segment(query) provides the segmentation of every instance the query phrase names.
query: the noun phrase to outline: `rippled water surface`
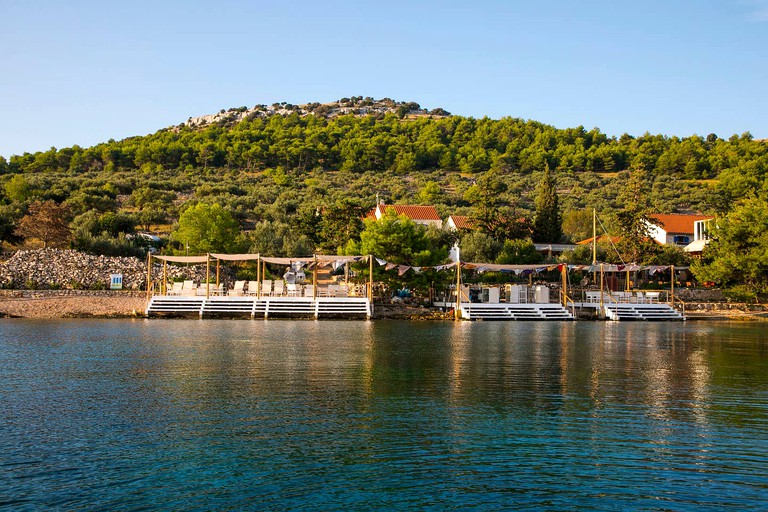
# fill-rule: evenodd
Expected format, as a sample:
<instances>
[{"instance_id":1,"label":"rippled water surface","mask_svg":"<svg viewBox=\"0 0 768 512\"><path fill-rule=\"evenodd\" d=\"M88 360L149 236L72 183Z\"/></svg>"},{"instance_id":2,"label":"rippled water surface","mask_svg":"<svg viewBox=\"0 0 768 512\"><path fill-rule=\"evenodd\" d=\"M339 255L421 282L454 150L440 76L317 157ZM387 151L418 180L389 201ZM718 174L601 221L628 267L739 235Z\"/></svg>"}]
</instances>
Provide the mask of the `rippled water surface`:
<instances>
[{"instance_id":1,"label":"rippled water surface","mask_svg":"<svg viewBox=\"0 0 768 512\"><path fill-rule=\"evenodd\" d=\"M768 328L759 324L699 323L441 323L296 321L42 321L0 320L0 508L24 509L336 509L359 510L381 509L690 510L768 510Z\"/></svg>"}]
</instances>

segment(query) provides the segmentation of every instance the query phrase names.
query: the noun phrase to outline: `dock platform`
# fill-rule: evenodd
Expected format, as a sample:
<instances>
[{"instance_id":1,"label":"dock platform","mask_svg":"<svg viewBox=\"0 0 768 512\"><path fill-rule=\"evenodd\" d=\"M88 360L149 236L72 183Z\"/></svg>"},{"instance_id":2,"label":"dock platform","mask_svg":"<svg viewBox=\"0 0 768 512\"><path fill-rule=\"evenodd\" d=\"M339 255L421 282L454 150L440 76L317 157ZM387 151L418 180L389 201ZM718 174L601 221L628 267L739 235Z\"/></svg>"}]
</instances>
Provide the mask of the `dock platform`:
<instances>
[{"instance_id":1,"label":"dock platform","mask_svg":"<svg viewBox=\"0 0 768 512\"><path fill-rule=\"evenodd\" d=\"M150 299L146 312L148 316L173 315L196 315L201 318L216 316L248 315L252 318L268 318L274 316L303 317L361 317L370 318L373 312L372 303L365 297L270 297L240 296L215 296L209 297L156 295Z\"/></svg>"}]
</instances>

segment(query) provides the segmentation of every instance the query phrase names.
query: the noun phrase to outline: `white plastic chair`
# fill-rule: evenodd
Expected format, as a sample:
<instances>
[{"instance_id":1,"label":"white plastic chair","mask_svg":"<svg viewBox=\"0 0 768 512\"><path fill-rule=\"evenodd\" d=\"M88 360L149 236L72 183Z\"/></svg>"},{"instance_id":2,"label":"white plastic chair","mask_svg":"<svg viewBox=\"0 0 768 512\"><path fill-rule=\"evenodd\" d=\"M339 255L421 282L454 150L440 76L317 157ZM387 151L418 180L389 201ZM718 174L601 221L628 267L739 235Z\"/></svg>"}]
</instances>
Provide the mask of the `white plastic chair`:
<instances>
[{"instance_id":1,"label":"white plastic chair","mask_svg":"<svg viewBox=\"0 0 768 512\"><path fill-rule=\"evenodd\" d=\"M660 292L647 292L645 293L648 303L657 303L659 302Z\"/></svg>"},{"instance_id":2,"label":"white plastic chair","mask_svg":"<svg viewBox=\"0 0 768 512\"><path fill-rule=\"evenodd\" d=\"M244 295L244 293L245 281L236 281L234 286L233 289L228 292L229 297L230 296L240 296Z\"/></svg>"},{"instance_id":3,"label":"white plastic chair","mask_svg":"<svg viewBox=\"0 0 768 512\"><path fill-rule=\"evenodd\" d=\"M179 296L182 293L183 283L179 282L173 282L172 285L171 289L167 290L167 295Z\"/></svg>"}]
</instances>

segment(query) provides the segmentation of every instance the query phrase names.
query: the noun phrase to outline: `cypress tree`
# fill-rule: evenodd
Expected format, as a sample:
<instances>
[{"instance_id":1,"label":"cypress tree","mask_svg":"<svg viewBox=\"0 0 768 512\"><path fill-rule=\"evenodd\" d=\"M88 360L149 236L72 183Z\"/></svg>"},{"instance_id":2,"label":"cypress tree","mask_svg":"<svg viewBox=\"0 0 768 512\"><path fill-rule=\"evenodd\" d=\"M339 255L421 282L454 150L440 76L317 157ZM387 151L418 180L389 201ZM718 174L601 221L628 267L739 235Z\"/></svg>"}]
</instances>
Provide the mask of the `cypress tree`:
<instances>
[{"instance_id":1,"label":"cypress tree","mask_svg":"<svg viewBox=\"0 0 768 512\"><path fill-rule=\"evenodd\" d=\"M549 166L546 164L544 174L536 189L535 204L536 213L535 217L533 233L533 238L535 242L546 243L556 243L561 241L563 235L562 228L562 219L559 210L559 201L555 186L555 180L551 174Z\"/></svg>"}]
</instances>

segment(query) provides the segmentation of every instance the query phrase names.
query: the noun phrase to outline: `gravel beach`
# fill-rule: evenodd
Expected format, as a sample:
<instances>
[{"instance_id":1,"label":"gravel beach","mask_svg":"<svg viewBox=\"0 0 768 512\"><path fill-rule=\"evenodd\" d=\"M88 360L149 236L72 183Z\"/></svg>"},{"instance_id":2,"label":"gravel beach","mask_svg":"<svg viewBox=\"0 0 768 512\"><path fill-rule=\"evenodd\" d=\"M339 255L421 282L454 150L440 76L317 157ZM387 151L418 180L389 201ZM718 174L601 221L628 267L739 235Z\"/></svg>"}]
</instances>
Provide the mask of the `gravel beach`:
<instances>
[{"instance_id":1,"label":"gravel beach","mask_svg":"<svg viewBox=\"0 0 768 512\"><path fill-rule=\"evenodd\" d=\"M143 315L146 304L145 298L132 297L76 296L69 296L65 297L29 298L6 297L0 298L0 317L43 318L101 317L128 317L138 315Z\"/></svg>"}]
</instances>

